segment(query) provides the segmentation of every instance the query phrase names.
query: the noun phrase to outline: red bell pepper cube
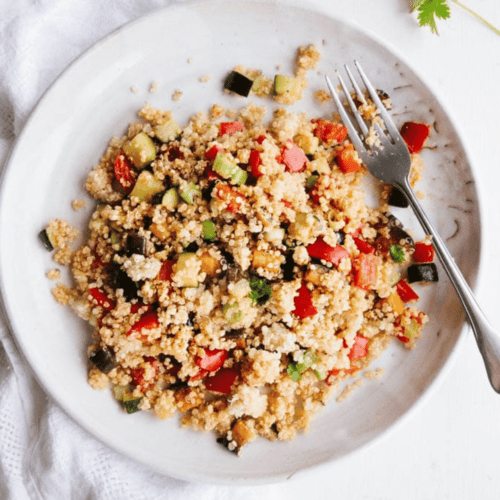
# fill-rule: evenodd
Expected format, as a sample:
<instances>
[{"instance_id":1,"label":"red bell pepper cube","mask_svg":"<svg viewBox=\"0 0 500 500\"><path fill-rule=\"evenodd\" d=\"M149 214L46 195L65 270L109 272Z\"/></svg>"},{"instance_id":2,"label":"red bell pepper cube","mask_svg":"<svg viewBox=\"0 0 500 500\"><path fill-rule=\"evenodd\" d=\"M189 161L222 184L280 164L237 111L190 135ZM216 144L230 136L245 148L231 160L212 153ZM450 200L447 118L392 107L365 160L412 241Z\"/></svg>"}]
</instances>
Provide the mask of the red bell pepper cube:
<instances>
[{"instance_id":1,"label":"red bell pepper cube","mask_svg":"<svg viewBox=\"0 0 500 500\"><path fill-rule=\"evenodd\" d=\"M223 363L227 359L228 355L228 351L219 349L213 350L208 349L204 348L204 356L200 358L197 358L196 362L197 366L204 370L211 371L209 372L215 371L222 367Z\"/></svg>"},{"instance_id":2,"label":"red bell pepper cube","mask_svg":"<svg viewBox=\"0 0 500 500\"><path fill-rule=\"evenodd\" d=\"M396 290L402 301L405 303L418 300L419 296L418 295L409 284L409 283L404 280L400 280L396 285Z\"/></svg>"},{"instance_id":3,"label":"red bell pepper cube","mask_svg":"<svg viewBox=\"0 0 500 500\"><path fill-rule=\"evenodd\" d=\"M339 167L344 173L348 173L355 172L361 168L361 164L358 160L353 144L348 144L342 149L338 153L337 159Z\"/></svg>"},{"instance_id":4,"label":"red bell pepper cube","mask_svg":"<svg viewBox=\"0 0 500 500\"><path fill-rule=\"evenodd\" d=\"M339 265L341 258L349 258L350 255L346 249L340 245L333 247L324 242L323 238L319 236L314 243L307 246L306 249L308 253L311 257L320 259L328 261L335 265Z\"/></svg>"},{"instance_id":5,"label":"red bell pepper cube","mask_svg":"<svg viewBox=\"0 0 500 500\"><path fill-rule=\"evenodd\" d=\"M145 308L144 313L152 311L152 305L149 304L147 305L141 302L138 302L131 305L131 309L130 310L131 314L133 314L137 313L140 309Z\"/></svg>"},{"instance_id":6,"label":"red bell pepper cube","mask_svg":"<svg viewBox=\"0 0 500 500\"><path fill-rule=\"evenodd\" d=\"M100 306L106 311L111 311L115 306L115 302L106 295L103 291L96 287L89 288L89 293L96 302Z\"/></svg>"},{"instance_id":7,"label":"red bell pepper cube","mask_svg":"<svg viewBox=\"0 0 500 500\"><path fill-rule=\"evenodd\" d=\"M212 376L206 378L205 382L205 386L207 390L223 394L229 394L233 385L238 377L239 373L238 369L234 367L228 368L222 367Z\"/></svg>"},{"instance_id":8,"label":"red bell pepper cube","mask_svg":"<svg viewBox=\"0 0 500 500\"><path fill-rule=\"evenodd\" d=\"M168 282L172 281L173 267L173 266L175 262L174 260L165 260L163 262L157 277L158 280L163 281L168 281Z\"/></svg>"},{"instance_id":9,"label":"red bell pepper cube","mask_svg":"<svg viewBox=\"0 0 500 500\"><path fill-rule=\"evenodd\" d=\"M353 236L353 239L359 251L366 254L373 253L375 252L375 248L364 240L356 236Z\"/></svg>"},{"instance_id":10,"label":"red bell pepper cube","mask_svg":"<svg viewBox=\"0 0 500 500\"><path fill-rule=\"evenodd\" d=\"M135 184L137 174L130 161L124 154L122 151L117 156L114 163L114 173L115 177L123 190L126 194L130 194Z\"/></svg>"},{"instance_id":11,"label":"red bell pepper cube","mask_svg":"<svg viewBox=\"0 0 500 500\"><path fill-rule=\"evenodd\" d=\"M240 211L241 205L245 197L236 190L231 188L230 186L224 183L219 183L216 188L216 194L219 198L227 203L227 208L230 212L237 213Z\"/></svg>"},{"instance_id":12,"label":"red bell pepper cube","mask_svg":"<svg viewBox=\"0 0 500 500\"><path fill-rule=\"evenodd\" d=\"M368 349L369 339L359 334L355 336L355 341L348 355L348 356L351 361L363 358L367 355Z\"/></svg>"},{"instance_id":13,"label":"red bell pepper cube","mask_svg":"<svg viewBox=\"0 0 500 500\"><path fill-rule=\"evenodd\" d=\"M221 122L220 125L219 136L221 136L225 134L231 135L235 133L235 132L242 131L244 128L244 123L242 122L237 121L235 122Z\"/></svg>"},{"instance_id":14,"label":"red bell pepper cube","mask_svg":"<svg viewBox=\"0 0 500 500\"><path fill-rule=\"evenodd\" d=\"M415 248L413 256L413 260L418 263L428 263L434 261L434 247L430 244L419 242L415 243Z\"/></svg>"},{"instance_id":15,"label":"red bell pepper cube","mask_svg":"<svg viewBox=\"0 0 500 500\"><path fill-rule=\"evenodd\" d=\"M362 253L357 258L354 267L354 284L360 288L368 290L374 287L377 281L377 268L381 259L374 254Z\"/></svg>"},{"instance_id":16,"label":"red bell pepper cube","mask_svg":"<svg viewBox=\"0 0 500 500\"><path fill-rule=\"evenodd\" d=\"M137 322L133 324L127 333L128 336L136 332L139 334L139 339L144 341L147 337L147 335L141 333L143 329L149 330L160 327L158 317L155 311L148 311L140 317Z\"/></svg>"},{"instance_id":17,"label":"red bell pepper cube","mask_svg":"<svg viewBox=\"0 0 500 500\"><path fill-rule=\"evenodd\" d=\"M407 145L410 153L419 153L423 146L430 133L431 127L427 124L415 122L407 122L403 124L400 132L402 137Z\"/></svg>"},{"instance_id":18,"label":"red bell pepper cube","mask_svg":"<svg viewBox=\"0 0 500 500\"><path fill-rule=\"evenodd\" d=\"M264 135L262 135L258 137L255 140L258 144L262 144L263 142L266 138L266 136Z\"/></svg>"},{"instance_id":19,"label":"red bell pepper cube","mask_svg":"<svg viewBox=\"0 0 500 500\"><path fill-rule=\"evenodd\" d=\"M190 376L189 381L194 381L203 378L209 373L207 370L201 369L194 375Z\"/></svg>"},{"instance_id":20,"label":"red bell pepper cube","mask_svg":"<svg viewBox=\"0 0 500 500\"><path fill-rule=\"evenodd\" d=\"M346 127L340 124L323 120L321 119L315 120L316 126L313 133L317 137L324 143L336 142L340 142L344 141L347 136L348 131Z\"/></svg>"},{"instance_id":21,"label":"red bell pepper cube","mask_svg":"<svg viewBox=\"0 0 500 500\"><path fill-rule=\"evenodd\" d=\"M407 337L403 335L397 335L399 336L395 337L403 343L406 343L410 341L411 340Z\"/></svg>"},{"instance_id":22,"label":"red bell pepper cube","mask_svg":"<svg viewBox=\"0 0 500 500\"><path fill-rule=\"evenodd\" d=\"M282 149L280 157L280 162L284 164L287 170L291 172L300 172L304 170L308 161L308 159L302 149L290 140L288 140L286 145Z\"/></svg>"},{"instance_id":23,"label":"red bell pepper cube","mask_svg":"<svg viewBox=\"0 0 500 500\"><path fill-rule=\"evenodd\" d=\"M298 295L294 297L294 302L295 308L293 314L302 319L309 317L315 316L318 312L312 301L312 294L304 282L298 291Z\"/></svg>"},{"instance_id":24,"label":"red bell pepper cube","mask_svg":"<svg viewBox=\"0 0 500 500\"><path fill-rule=\"evenodd\" d=\"M217 144L215 144L205 152L205 158L209 160L213 161L219 152L225 152L224 148Z\"/></svg>"},{"instance_id":25,"label":"red bell pepper cube","mask_svg":"<svg viewBox=\"0 0 500 500\"><path fill-rule=\"evenodd\" d=\"M261 153L257 150L252 150L250 153L249 161L249 165L251 170L251 174L255 177L259 177L263 175L259 167L261 166L262 162L260 154Z\"/></svg>"},{"instance_id":26,"label":"red bell pepper cube","mask_svg":"<svg viewBox=\"0 0 500 500\"><path fill-rule=\"evenodd\" d=\"M144 359L148 363L153 367L155 371L155 375L153 380L145 381L145 370L143 367L135 368L131 370L130 375L132 379L132 384L140 388L141 391L143 392L153 385L154 381L159 373L159 367L157 361L153 358L149 357Z\"/></svg>"}]
</instances>

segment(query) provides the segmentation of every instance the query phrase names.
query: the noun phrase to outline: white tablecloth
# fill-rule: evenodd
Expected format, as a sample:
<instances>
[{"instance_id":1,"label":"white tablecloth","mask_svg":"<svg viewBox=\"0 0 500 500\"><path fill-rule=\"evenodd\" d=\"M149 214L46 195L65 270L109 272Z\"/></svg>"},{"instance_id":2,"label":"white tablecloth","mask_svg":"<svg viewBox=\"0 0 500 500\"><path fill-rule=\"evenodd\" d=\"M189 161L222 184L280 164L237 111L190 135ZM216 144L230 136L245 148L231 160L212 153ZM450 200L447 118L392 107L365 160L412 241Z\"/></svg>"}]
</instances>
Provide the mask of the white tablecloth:
<instances>
[{"instance_id":1,"label":"white tablecloth","mask_svg":"<svg viewBox=\"0 0 500 500\"><path fill-rule=\"evenodd\" d=\"M301 474L284 484L256 487L230 487L192 484L166 477L114 452L84 431L47 398L32 376L15 346L4 320L0 324L0 499L164 499L313 498L372 499L470 498L495 499L500 498L500 475L498 469L500 454L500 398L490 389L473 337L469 336L449 377L423 407L384 441L337 464L330 464L311 472ZM474 153L487 212L484 224L488 239L486 258L489 275L479 295L493 322L500 326L500 294L498 284L500 273L500 234L498 185L500 180L500 157L497 147L500 69L500 39L452 3L452 18L440 24L440 38L420 27L409 13L409 1L379 0L314 0L343 12L397 46L435 87L454 111L471 144L475 144ZM30 112L42 94L73 59L97 40L122 24L171 3L166 0L4 0L0 5L0 166L4 166L9 151ZM469 5L500 26L500 6L498 0L466 0Z\"/></svg>"}]
</instances>

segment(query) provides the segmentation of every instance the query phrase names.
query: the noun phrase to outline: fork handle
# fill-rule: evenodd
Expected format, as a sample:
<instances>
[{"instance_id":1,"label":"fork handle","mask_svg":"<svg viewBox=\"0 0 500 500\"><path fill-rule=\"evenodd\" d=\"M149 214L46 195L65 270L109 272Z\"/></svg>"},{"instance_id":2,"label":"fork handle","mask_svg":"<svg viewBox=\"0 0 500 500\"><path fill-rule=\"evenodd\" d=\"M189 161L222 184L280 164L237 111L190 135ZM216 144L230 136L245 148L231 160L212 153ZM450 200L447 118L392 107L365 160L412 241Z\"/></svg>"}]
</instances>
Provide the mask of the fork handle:
<instances>
[{"instance_id":1,"label":"fork handle","mask_svg":"<svg viewBox=\"0 0 500 500\"><path fill-rule=\"evenodd\" d=\"M442 239L425 214L406 177L405 184L395 184L406 196L426 234L432 235L435 250L464 307L486 367L488 377L492 386L496 392L500 394L500 333L493 328L481 310L471 290Z\"/></svg>"}]
</instances>

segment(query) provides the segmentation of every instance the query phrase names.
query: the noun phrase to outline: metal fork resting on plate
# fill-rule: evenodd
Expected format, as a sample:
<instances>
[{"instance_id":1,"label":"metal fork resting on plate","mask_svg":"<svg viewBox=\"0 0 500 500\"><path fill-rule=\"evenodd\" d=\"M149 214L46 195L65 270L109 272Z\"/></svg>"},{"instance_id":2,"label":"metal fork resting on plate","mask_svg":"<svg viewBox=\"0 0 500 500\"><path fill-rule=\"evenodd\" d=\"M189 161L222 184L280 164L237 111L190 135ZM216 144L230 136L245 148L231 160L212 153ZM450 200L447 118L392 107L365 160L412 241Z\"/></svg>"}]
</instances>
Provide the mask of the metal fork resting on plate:
<instances>
[{"instance_id":1,"label":"metal fork resting on plate","mask_svg":"<svg viewBox=\"0 0 500 500\"><path fill-rule=\"evenodd\" d=\"M484 361L490 382L496 392L500 394L500 334L490 324L480 309L471 290L442 239L424 212L410 185L409 178L411 159L409 151L399 132L372 85L357 61L354 61L360 76L372 100L380 111L380 116L383 121L386 132L376 122L373 125L380 141L379 146L368 146L364 140L369 134L369 128L359 113L348 89L337 71L337 76L353 115L361 131L360 135L348 115L330 79L326 77L327 83L337 106L341 118L348 130L350 139L364 164L374 176L386 183L393 185L404 194L415 213L426 234L431 235L435 250L464 307ZM362 102L366 102L364 96L347 66L344 67L356 93Z\"/></svg>"}]
</instances>

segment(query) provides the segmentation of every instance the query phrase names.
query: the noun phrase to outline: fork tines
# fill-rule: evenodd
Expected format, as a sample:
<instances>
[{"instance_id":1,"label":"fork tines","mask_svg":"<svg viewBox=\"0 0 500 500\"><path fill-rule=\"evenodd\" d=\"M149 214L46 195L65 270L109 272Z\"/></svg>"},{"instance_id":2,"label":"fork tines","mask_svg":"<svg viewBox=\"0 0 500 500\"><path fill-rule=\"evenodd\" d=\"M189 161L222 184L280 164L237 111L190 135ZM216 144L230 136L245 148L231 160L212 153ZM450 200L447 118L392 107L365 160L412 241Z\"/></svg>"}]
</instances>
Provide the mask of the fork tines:
<instances>
[{"instance_id":1,"label":"fork tines","mask_svg":"<svg viewBox=\"0 0 500 500\"><path fill-rule=\"evenodd\" d=\"M376 90L370 82L358 62L353 61L365 86L373 102L380 111L380 115L389 134L393 141L397 141L400 136L398 131L385 107L381 101ZM356 149L361 156L368 153L367 149L347 113L329 77L326 75L326 80L331 93L336 103L341 118L348 130L350 138ZM347 87L338 71L335 71L350 108L365 139L369 133L369 128L359 113L356 105L351 97L351 93ZM347 65L344 66L347 74L356 94L362 103L366 103L364 95ZM389 139L376 121L373 125L383 146Z\"/></svg>"}]
</instances>

